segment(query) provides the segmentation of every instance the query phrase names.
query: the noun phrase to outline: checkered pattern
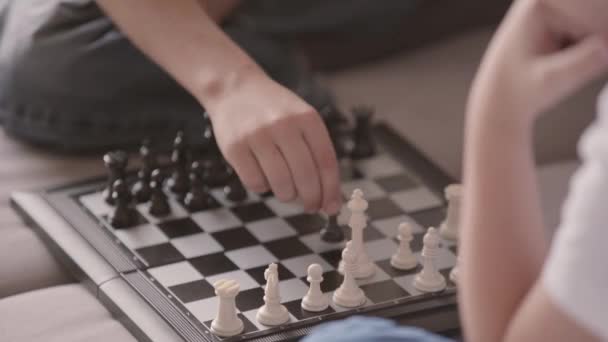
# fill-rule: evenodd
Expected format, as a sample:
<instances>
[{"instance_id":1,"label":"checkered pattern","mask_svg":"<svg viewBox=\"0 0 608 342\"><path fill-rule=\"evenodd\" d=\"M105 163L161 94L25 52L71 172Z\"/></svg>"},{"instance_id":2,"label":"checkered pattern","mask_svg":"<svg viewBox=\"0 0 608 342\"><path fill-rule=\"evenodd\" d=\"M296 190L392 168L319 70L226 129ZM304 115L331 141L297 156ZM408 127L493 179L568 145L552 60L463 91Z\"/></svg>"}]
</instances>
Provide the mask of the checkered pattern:
<instances>
[{"instance_id":1,"label":"checkered pattern","mask_svg":"<svg viewBox=\"0 0 608 342\"><path fill-rule=\"evenodd\" d=\"M159 219L147 214L147 203L136 207L141 216L139 226L124 230L115 230L106 223L107 229L145 265L144 271L172 297L186 313L208 327L217 310L217 302L212 285L218 279L226 278L238 281L242 289L236 300L238 312L245 323L247 333L268 329L255 320L256 311L263 303L264 269L272 262L278 262L282 302L291 314L291 322L347 310L333 304L324 312L314 313L302 311L300 303L307 290L306 271L310 264L319 263L324 271L323 292L330 296L341 284L342 278L337 269L344 243L332 244L321 241L319 231L326 220L316 215L305 214L299 206L281 203L275 197L250 194L248 200L242 203L232 203L225 198L221 190L212 190L212 194L219 204L212 209L199 212L189 212L174 198L170 197L171 216ZM397 248L396 232L398 224L405 221L412 223L414 228L413 250L419 257L425 227L439 224L445 214L441 199L420 183L399 163L385 153L348 167L342 189L346 199L356 187L362 189L369 203L368 216L369 223L364 233L367 251L377 268L374 277L358 281L367 296L366 306L421 294L411 285L418 269L406 272L397 270L390 266L390 258ZM101 198L101 192L81 196L80 201L90 212L104 221L111 209ZM444 241L444 250L439 261L439 268L446 274L455 263L454 246ZM338 218L348 237L350 232L346 224L349 214L346 207Z\"/></svg>"}]
</instances>

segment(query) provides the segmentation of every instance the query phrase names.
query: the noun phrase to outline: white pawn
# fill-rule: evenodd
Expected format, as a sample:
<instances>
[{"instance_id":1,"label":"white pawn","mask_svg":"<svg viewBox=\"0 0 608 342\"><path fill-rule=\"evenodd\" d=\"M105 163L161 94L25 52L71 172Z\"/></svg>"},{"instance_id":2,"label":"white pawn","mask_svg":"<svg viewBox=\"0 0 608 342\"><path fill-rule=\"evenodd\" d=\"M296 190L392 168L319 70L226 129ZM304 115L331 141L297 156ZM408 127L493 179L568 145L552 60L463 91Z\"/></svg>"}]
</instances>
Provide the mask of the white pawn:
<instances>
[{"instance_id":1,"label":"white pawn","mask_svg":"<svg viewBox=\"0 0 608 342\"><path fill-rule=\"evenodd\" d=\"M424 246L422 251L423 269L415 276L414 283L415 288L423 292L439 292L446 288L446 281L443 275L437 270L437 261L441 249L439 248L440 238L436 229L432 227L428 229L428 230L423 239Z\"/></svg>"},{"instance_id":2,"label":"white pawn","mask_svg":"<svg viewBox=\"0 0 608 342\"><path fill-rule=\"evenodd\" d=\"M340 287L333 293L333 301L338 305L343 307L352 308L360 306L364 304L366 300L364 292L358 285L353 274L356 269L356 264L357 256L353 250L352 241L349 241L342 253L342 259L344 263L344 279Z\"/></svg>"},{"instance_id":3,"label":"white pawn","mask_svg":"<svg viewBox=\"0 0 608 342\"><path fill-rule=\"evenodd\" d=\"M460 213L462 194L462 186L459 184L451 184L444 189L445 197L448 202L448 205L446 218L440 226L440 235L445 239L454 241L458 239Z\"/></svg>"},{"instance_id":4,"label":"white pawn","mask_svg":"<svg viewBox=\"0 0 608 342\"><path fill-rule=\"evenodd\" d=\"M222 337L227 337L237 335L243 331L244 327L243 321L237 316L235 301L235 298L238 294L240 290L239 284L233 280L222 279L214 283L215 293L219 298L218 316L211 322L211 331L215 334Z\"/></svg>"},{"instance_id":5,"label":"white pawn","mask_svg":"<svg viewBox=\"0 0 608 342\"><path fill-rule=\"evenodd\" d=\"M327 309L329 304L328 299L321 291L320 284L323 280L322 271L323 273L322 267L318 264L311 264L308 268L307 272L308 274L307 281L311 284L307 293L303 298L301 305L303 309L309 311L314 312L318 312L323 311Z\"/></svg>"},{"instance_id":6,"label":"white pawn","mask_svg":"<svg viewBox=\"0 0 608 342\"><path fill-rule=\"evenodd\" d=\"M398 238L400 241L399 246L396 253L392 256L390 262L392 266L398 269L403 270L408 270L412 269L416 267L418 263L416 258L414 254L412 253L410 244L413 239L412 229L410 224L406 223L401 223L398 227Z\"/></svg>"},{"instance_id":7,"label":"white pawn","mask_svg":"<svg viewBox=\"0 0 608 342\"><path fill-rule=\"evenodd\" d=\"M286 323L289 319L289 314L286 308L281 303L280 293L278 285L278 267L276 263L272 263L265 271L264 276L267 282L265 288L265 294L263 298L265 303L258 311L256 315L257 322L267 326L274 326Z\"/></svg>"}]
</instances>

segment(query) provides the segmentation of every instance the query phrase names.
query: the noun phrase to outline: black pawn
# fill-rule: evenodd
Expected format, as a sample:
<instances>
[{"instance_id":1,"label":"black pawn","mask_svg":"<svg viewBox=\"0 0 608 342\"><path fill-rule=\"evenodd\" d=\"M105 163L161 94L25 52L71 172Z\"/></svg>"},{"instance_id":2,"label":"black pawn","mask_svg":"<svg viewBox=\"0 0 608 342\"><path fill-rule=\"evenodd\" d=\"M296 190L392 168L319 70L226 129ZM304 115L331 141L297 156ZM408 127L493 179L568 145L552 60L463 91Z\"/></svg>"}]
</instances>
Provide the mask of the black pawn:
<instances>
[{"instance_id":1,"label":"black pawn","mask_svg":"<svg viewBox=\"0 0 608 342\"><path fill-rule=\"evenodd\" d=\"M117 229L122 229L132 227L136 222L137 213L136 212L132 205L132 197L127 186L122 180L119 179L114 182L112 190L112 198L115 205L109 217L110 224Z\"/></svg>"},{"instance_id":2,"label":"black pawn","mask_svg":"<svg viewBox=\"0 0 608 342\"><path fill-rule=\"evenodd\" d=\"M151 196L149 209L149 213L156 217L160 217L165 216L170 214L171 210L168 200L167 196L164 191L163 186L164 179L163 175L159 169L155 169L151 175L150 189L151 187Z\"/></svg>"},{"instance_id":3,"label":"black pawn","mask_svg":"<svg viewBox=\"0 0 608 342\"><path fill-rule=\"evenodd\" d=\"M138 173L138 180L133 188L133 193L137 202L142 203L149 201L151 196L151 189L150 185L151 179L151 174L154 169L158 166L155 154L150 150L149 141L145 140L140 148L140 154L142 161L142 166Z\"/></svg>"},{"instance_id":4,"label":"black pawn","mask_svg":"<svg viewBox=\"0 0 608 342\"><path fill-rule=\"evenodd\" d=\"M215 138L211 122L207 119L207 125L203 133L204 147L205 145L202 161L203 171L202 173L205 183L210 186L222 186L227 180L227 167Z\"/></svg>"},{"instance_id":5,"label":"black pawn","mask_svg":"<svg viewBox=\"0 0 608 342\"><path fill-rule=\"evenodd\" d=\"M325 226L321 230L320 234L323 241L331 243L335 243L343 241L345 237L342 229L339 225L337 221L337 214L329 216Z\"/></svg>"},{"instance_id":6,"label":"black pawn","mask_svg":"<svg viewBox=\"0 0 608 342\"><path fill-rule=\"evenodd\" d=\"M209 193L201 175L202 171L202 167L196 160L192 165L189 177L190 179L190 188L184 200L184 204L189 211L199 211L209 209L213 204L213 200Z\"/></svg>"},{"instance_id":7,"label":"black pawn","mask_svg":"<svg viewBox=\"0 0 608 342\"><path fill-rule=\"evenodd\" d=\"M124 180L126 172L126 168L128 163L128 155L123 151L111 151L113 152L106 153L103 157L103 161L105 166L108 171L108 180L107 185L102 194L103 197L106 203L113 205L114 201L112 197L113 187L116 180Z\"/></svg>"},{"instance_id":8,"label":"black pawn","mask_svg":"<svg viewBox=\"0 0 608 342\"><path fill-rule=\"evenodd\" d=\"M182 198L187 193L189 186L187 166L188 168L187 146L183 132L178 132L173 145L173 151L171 157L171 161L173 165L173 171L171 179L169 179L169 189L179 197L177 198Z\"/></svg>"},{"instance_id":9,"label":"black pawn","mask_svg":"<svg viewBox=\"0 0 608 342\"><path fill-rule=\"evenodd\" d=\"M355 118L355 126L353 136L354 146L350 156L354 159L368 158L374 155L376 148L372 133L371 121L373 114L373 109L366 107L358 107L353 109L353 114Z\"/></svg>"},{"instance_id":10,"label":"black pawn","mask_svg":"<svg viewBox=\"0 0 608 342\"><path fill-rule=\"evenodd\" d=\"M227 199L233 202L240 202L245 201L248 197L247 192L240 179L231 167L229 170L229 177L228 184L224 188L224 192Z\"/></svg>"}]
</instances>

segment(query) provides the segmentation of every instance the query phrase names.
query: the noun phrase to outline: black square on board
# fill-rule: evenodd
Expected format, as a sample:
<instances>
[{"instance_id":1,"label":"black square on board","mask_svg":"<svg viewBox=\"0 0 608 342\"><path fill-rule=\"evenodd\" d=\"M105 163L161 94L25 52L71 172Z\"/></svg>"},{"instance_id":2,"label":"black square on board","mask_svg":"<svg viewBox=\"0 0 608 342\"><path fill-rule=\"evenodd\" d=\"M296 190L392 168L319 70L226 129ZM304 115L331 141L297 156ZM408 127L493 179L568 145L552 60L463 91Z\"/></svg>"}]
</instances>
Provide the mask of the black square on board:
<instances>
[{"instance_id":1,"label":"black square on board","mask_svg":"<svg viewBox=\"0 0 608 342\"><path fill-rule=\"evenodd\" d=\"M218 253L200 256L192 259L188 260L193 267L205 276L212 276L212 275L224 273L236 270L239 268L228 258L224 254L223 252Z\"/></svg>"},{"instance_id":2,"label":"black square on board","mask_svg":"<svg viewBox=\"0 0 608 342\"><path fill-rule=\"evenodd\" d=\"M250 269L246 270L246 271L256 282L262 286L266 284L266 281L264 277L264 273L268 266L261 266ZM281 263L277 263L278 267L278 271L279 281L291 279L296 276L291 272L284 266Z\"/></svg>"},{"instance_id":3,"label":"black square on board","mask_svg":"<svg viewBox=\"0 0 608 342\"><path fill-rule=\"evenodd\" d=\"M402 288L396 283L391 279L385 281L363 285L361 287L367 297L375 303L380 303L392 300L410 296L410 294Z\"/></svg>"},{"instance_id":4,"label":"black square on board","mask_svg":"<svg viewBox=\"0 0 608 342\"><path fill-rule=\"evenodd\" d=\"M132 227L143 225L149 223L143 215L137 211L133 211L133 222L131 226ZM110 221L108 215L102 215L102 219L107 223L108 227L112 227L112 229L116 229L118 230L120 228L114 228L110 223ZM125 228L123 229L127 229L129 228Z\"/></svg>"},{"instance_id":5,"label":"black square on board","mask_svg":"<svg viewBox=\"0 0 608 342\"><path fill-rule=\"evenodd\" d=\"M352 165L353 164L347 165L341 165L340 168L340 177L342 181L350 181L359 180L364 178L364 174L357 167Z\"/></svg>"},{"instance_id":6,"label":"black square on board","mask_svg":"<svg viewBox=\"0 0 608 342\"><path fill-rule=\"evenodd\" d=\"M261 286L256 288L249 289L240 292L236 298L236 307L242 312L244 312L259 308L265 303L263 299L264 295L264 290Z\"/></svg>"},{"instance_id":7,"label":"black square on board","mask_svg":"<svg viewBox=\"0 0 608 342\"><path fill-rule=\"evenodd\" d=\"M207 281L203 280L198 280L187 283L185 283L169 287L169 288L183 303L187 303L198 300L209 298L215 296L215 291L213 287Z\"/></svg>"},{"instance_id":8,"label":"black square on board","mask_svg":"<svg viewBox=\"0 0 608 342\"><path fill-rule=\"evenodd\" d=\"M421 265L419 263L417 266L410 270L401 270L394 267L390 264L390 259L386 259L378 262L376 264L391 277L394 278L402 276L414 274L418 273L421 269Z\"/></svg>"},{"instance_id":9,"label":"black square on board","mask_svg":"<svg viewBox=\"0 0 608 342\"><path fill-rule=\"evenodd\" d=\"M262 198L269 198L274 196L274 195L272 191L269 191L265 192L261 194L259 194L259 197Z\"/></svg>"},{"instance_id":10,"label":"black square on board","mask_svg":"<svg viewBox=\"0 0 608 342\"><path fill-rule=\"evenodd\" d=\"M322 293L326 293L334 291L339 288L343 281L343 276L336 269L331 271L325 272L323 274L323 280L320 285ZM307 277L302 277L301 280L308 284Z\"/></svg>"},{"instance_id":11,"label":"black square on board","mask_svg":"<svg viewBox=\"0 0 608 342\"><path fill-rule=\"evenodd\" d=\"M317 233L321 230L324 225L326 220L320 216L315 214L310 214L304 213L284 218L296 231L297 231L299 235L304 235L308 234Z\"/></svg>"},{"instance_id":12,"label":"black square on board","mask_svg":"<svg viewBox=\"0 0 608 342\"><path fill-rule=\"evenodd\" d=\"M455 255L457 255L457 246L455 245L451 245L453 246L449 246L448 249Z\"/></svg>"},{"instance_id":13,"label":"black square on board","mask_svg":"<svg viewBox=\"0 0 608 342\"><path fill-rule=\"evenodd\" d=\"M424 243L423 245L423 240L425 233L414 233L413 235L413 239L410 243L410 247L413 252L419 252L422 250Z\"/></svg>"},{"instance_id":14,"label":"black square on board","mask_svg":"<svg viewBox=\"0 0 608 342\"><path fill-rule=\"evenodd\" d=\"M189 213L194 213L221 208L223 206L214 198L209 193L209 202L206 207L202 210L192 210L187 207L184 202L185 196L184 198L180 198L179 201L183 208Z\"/></svg>"},{"instance_id":15,"label":"black square on board","mask_svg":"<svg viewBox=\"0 0 608 342\"><path fill-rule=\"evenodd\" d=\"M444 219L446 215L444 207L438 207L436 208L427 209L413 213L409 214L418 224L426 230L427 228L432 227L437 227L441 224Z\"/></svg>"},{"instance_id":16,"label":"black square on board","mask_svg":"<svg viewBox=\"0 0 608 342\"><path fill-rule=\"evenodd\" d=\"M417 183L406 175L402 173L397 175L387 176L374 179L375 182L384 190L388 193L392 193L401 191L416 188Z\"/></svg>"},{"instance_id":17,"label":"black square on board","mask_svg":"<svg viewBox=\"0 0 608 342\"><path fill-rule=\"evenodd\" d=\"M216 241L221 244L223 248L227 251L258 245L259 241L246 229L242 227L231 229L212 233L211 234Z\"/></svg>"},{"instance_id":18,"label":"black square on board","mask_svg":"<svg viewBox=\"0 0 608 342\"><path fill-rule=\"evenodd\" d=\"M137 249L136 252L147 262L150 267L153 267L165 265L181 261L185 259L183 255L172 245L169 243L163 243L156 245L150 246Z\"/></svg>"},{"instance_id":19,"label":"black square on board","mask_svg":"<svg viewBox=\"0 0 608 342\"><path fill-rule=\"evenodd\" d=\"M300 299L289 302L283 304L291 314L299 320L301 320L320 316L330 314L335 312L334 308L329 307L325 310L320 312L312 312L304 310L301 306L301 299Z\"/></svg>"},{"instance_id":20,"label":"black square on board","mask_svg":"<svg viewBox=\"0 0 608 342\"><path fill-rule=\"evenodd\" d=\"M367 242L380 239L385 237L385 235L376 229L373 225L369 224L368 225L367 227L363 229L363 238L364 242ZM350 240L351 238L352 229L347 225L342 225L340 226L344 233L346 241Z\"/></svg>"},{"instance_id":21,"label":"black square on board","mask_svg":"<svg viewBox=\"0 0 608 342\"><path fill-rule=\"evenodd\" d=\"M266 206L263 202L256 202L254 203L242 204L235 207L231 209L236 216L243 222L247 223L274 217L275 215L271 209Z\"/></svg>"},{"instance_id":22,"label":"black square on board","mask_svg":"<svg viewBox=\"0 0 608 342\"><path fill-rule=\"evenodd\" d=\"M280 239L265 243L264 245L277 259L282 260L294 257L314 253L296 237L290 237L288 238Z\"/></svg>"},{"instance_id":23,"label":"black square on board","mask_svg":"<svg viewBox=\"0 0 608 342\"><path fill-rule=\"evenodd\" d=\"M325 252L320 253L319 255L335 268L337 269L337 268L342 257L341 254L342 254L342 250L340 249L336 249L338 250L333 250Z\"/></svg>"},{"instance_id":24,"label":"black square on board","mask_svg":"<svg viewBox=\"0 0 608 342\"><path fill-rule=\"evenodd\" d=\"M402 209L397 206L390 198L381 198L377 199L369 200L368 203L369 206L367 212L366 212L370 220L377 220L396 216L401 215L404 213Z\"/></svg>"},{"instance_id":25,"label":"black square on board","mask_svg":"<svg viewBox=\"0 0 608 342\"><path fill-rule=\"evenodd\" d=\"M158 227L170 238L175 238L194 234L204 232L194 221L187 217L185 218L174 219L167 221L158 224Z\"/></svg>"},{"instance_id":26,"label":"black square on board","mask_svg":"<svg viewBox=\"0 0 608 342\"><path fill-rule=\"evenodd\" d=\"M237 316L243 321L244 327L243 332L240 334L246 334L258 331L257 327L248 319L241 313L238 313ZM210 329L212 322L212 320L204 322L205 326L209 329Z\"/></svg>"}]
</instances>

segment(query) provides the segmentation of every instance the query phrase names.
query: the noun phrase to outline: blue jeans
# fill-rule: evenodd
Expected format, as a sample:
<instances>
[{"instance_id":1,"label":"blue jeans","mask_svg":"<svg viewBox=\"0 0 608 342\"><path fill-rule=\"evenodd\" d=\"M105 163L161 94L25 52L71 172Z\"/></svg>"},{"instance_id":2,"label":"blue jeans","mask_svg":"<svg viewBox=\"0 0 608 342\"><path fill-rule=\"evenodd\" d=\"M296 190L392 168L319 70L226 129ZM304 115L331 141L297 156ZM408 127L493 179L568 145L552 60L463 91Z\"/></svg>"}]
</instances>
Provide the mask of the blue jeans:
<instances>
[{"instance_id":1,"label":"blue jeans","mask_svg":"<svg viewBox=\"0 0 608 342\"><path fill-rule=\"evenodd\" d=\"M327 341L338 342L454 342L454 341L428 332L418 328L398 326L395 322L385 319L366 317L353 317L346 320L329 323L321 326L313 330L311 334L302 340L302 342L323 342Z\"/></svg>"},{"instance_id":2,"label":"blue jeans","mask_svg":"<svg viewBox=\"0 0 608 342\"><path fill-rule=\"evenodd\" d=\"M205 124L202 106L165 72L134 47L97 5L94 0L0 0L0 121L8 133L27 141L68 150L104 149L114 145L131 145L139 143L144 137L153 137L158 141L170 141L176 130L185 130L190 139L200 136ZM330 95L315 82L306 64L302 62L292 44L300 33L317 34L327 31L347 32L348 37L357 37L367 32L378 34L389 32L404 20L403 15L411 12L421 0L385 0L380 7L372 0L345 0L328 2L323 0L303 0L286 2L277 0L250 1L222 26L224 31L276 80L297 92L299 96L318 109L331 105Z\"/></svg>"}]
</instances>

